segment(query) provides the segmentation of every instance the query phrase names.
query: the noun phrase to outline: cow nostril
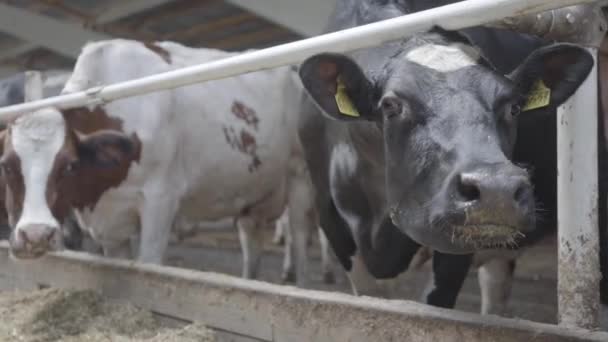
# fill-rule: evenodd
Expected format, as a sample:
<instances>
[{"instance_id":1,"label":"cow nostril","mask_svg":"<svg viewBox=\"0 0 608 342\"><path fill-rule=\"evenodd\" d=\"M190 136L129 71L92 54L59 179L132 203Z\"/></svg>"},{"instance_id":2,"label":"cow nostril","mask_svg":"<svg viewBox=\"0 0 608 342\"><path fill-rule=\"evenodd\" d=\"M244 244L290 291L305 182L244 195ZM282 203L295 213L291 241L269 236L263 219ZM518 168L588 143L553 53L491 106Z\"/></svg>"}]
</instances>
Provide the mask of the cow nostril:
<instances>
[{"instance_id":1,"label":"cow nostril","mask_svg":"<svg viewBox=\"0 0 608 342\"><path fill-rule=\"evenodd\" d=\"M479 200L481 196L480 190L474 179L472 179L462 175L459 175L457 179L457 191L463 200L467 202L473 202Z\"/></svg>"},{"instance_id":2,"label":"cow nostril","mask_svg":"<svg viewBox=\"0 0 608 342\"><path fill-rule=\"evenodd\" d=\"M55 233L55 230L54 229L50 229L47 234L46 240L48 241L46 242L51 242L54 237Z\"/></svg>"},{"instance_id":3,"label":"cow nostril","mask_svg":"<svg viewBox=\"0 0 608 342\"><path fill-rule=\"evenodd\" d=\"M27 235L25 231L21 230L20 231L19 229L18 234L21 240L25 243L29 242L28 236Z\"/></svg>"},{"instance_id":4,"label":"cow nostril","mask_svg":"<svg viewBox=\"0 0 608 342\"><path fill-rule=\"evenodd\" d=\"M46 245L53 242L58 230L50 226L46 225L29 225L18 230L19 237L24 243L32 245Z\"/></svg>"},{"instance_id":5,"label":"cow nostril","mask_svg":"<svg viewBox=\"0 0 608 342\"><path fill-rule=\"evenodd\" d=\"M514 194L514 200L518 203L522 203L526 201L529 193L528 189L530 188L526 185L527 184L521 183L517 188Z\"/></svg>"}]
</instances>

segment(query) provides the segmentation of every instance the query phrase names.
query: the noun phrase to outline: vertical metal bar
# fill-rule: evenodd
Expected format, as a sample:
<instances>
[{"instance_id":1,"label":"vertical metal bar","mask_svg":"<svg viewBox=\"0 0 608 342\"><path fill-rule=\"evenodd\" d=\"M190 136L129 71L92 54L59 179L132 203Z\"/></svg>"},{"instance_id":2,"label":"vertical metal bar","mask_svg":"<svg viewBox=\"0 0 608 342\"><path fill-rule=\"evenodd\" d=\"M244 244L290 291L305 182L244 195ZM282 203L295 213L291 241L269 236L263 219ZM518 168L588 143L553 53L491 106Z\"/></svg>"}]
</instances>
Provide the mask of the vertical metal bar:
<instances>
[{"instance_id":1,"label":"vertical metal bar","mask_svg":"<svg viewBox=\"0 0 608 342\"><path fill-rule=\"evenodd\" d=\"M25 102L39 100L44 98L43 89L43 78L41 72L37 71L25 71L24 98Z\"/></svg>"},{"instance_id":2,"label":"vertical metal bar","mask_svg":"<svg viewBox=\"0 0 608 342\"><path fill-rule=\"evenodd\" d=\"M598 325L599 301L599 283L600 277L599 264L598 199L598 148L597 144L598 82L597 63L586 80L571 99L558 109L557 131L558 143L558 296L558 322L563 325L592 329ZM589 50L597 62L598 48L589 48Z\"/></svg>"}]
</instances>

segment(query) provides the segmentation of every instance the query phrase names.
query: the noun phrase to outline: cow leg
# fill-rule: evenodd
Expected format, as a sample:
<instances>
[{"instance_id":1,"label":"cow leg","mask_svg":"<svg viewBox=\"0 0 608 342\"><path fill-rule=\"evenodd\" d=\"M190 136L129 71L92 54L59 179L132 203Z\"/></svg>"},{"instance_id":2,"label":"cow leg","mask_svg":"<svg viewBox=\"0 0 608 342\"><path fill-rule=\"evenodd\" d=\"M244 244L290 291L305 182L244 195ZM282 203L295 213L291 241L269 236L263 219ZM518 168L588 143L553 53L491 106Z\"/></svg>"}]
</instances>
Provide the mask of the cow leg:
<instances>
[{"instance_id":1,"label":"cow leg","mask_svg":"<svg viewBox=\"0 0 608 342\"><path fill-rule=\"evenodd\" d=\"M293 245L294 250L296 274L296 284L300 287L305 287L309 284L308 261L308 243L310 239L310 234L313 228L318 226L318 221L317 214L314 202L314 192L307 166L303 160L296 155L291 157L288 178L288 207L289 223L287 227L292 240L290 244Z\"/></svg>"},{"instance_id":2,"label":"cow leg","mask_svg":"<svg viewBox=\"0 0 608 342\"><path fill-rule=\"evenodd\" d=\"M335 284L335 274L334 276L332 261L329 248L329 242L322 229L319 226L318 231L321 252L322 274L324 283L329 284Z\"/></svg>"},{"instance_id":3,"label":"cow leg","mask_svg":"<svg viewBox=\"0 0 608 342\"><path fill-rule=\"evenodd\" d=\"M491 259L485 263L479 268L478 275L478 279L481 292L482 301L481 306L481 314L489 314L504 315L506 312L506 308L509 297L510 297L515 264L515 260L503 259Z\"/></svg>"},{"instance_id":4,"label":"cow leg","mask_svg":"<svg viewBox=\"0 0 608 342\"><path fill-rule=\"evenodd\" d=\"M293 261L293 242L290 234L288 209L286 209L281 216L275 223L275 233L273 239L273 243L278 244L283 244L284 250L284 255L281 278L282 282L288 282L292 283L296 281L295 271Z\"/></svg>"},{"instance_id":5,"label":"cow leg","mask_svg":"<svg viewBox=\"0 0 608 342\"><path fill-rule=\"evenodd\" d=\"M165 192L160 192L158 196L145 196L153 199L146 202L140 215L141 225L141 231L139 243L139 250L138 261L146 263L162 264L164 255L168 245L171 231L178 206L176 201L164 201L160 200Z\"/></svg>"},{"instance_id":6,"label":"cow leg","mask_svg":"<svg viewBox=\"0 0 608 342\"><path fill-rule=\"evenodd\" d=\"M283 226L282 229L283 235L282 233L284 252L283 268L281 278L283 282L290 282L292 283L296 281L296 277L293 259L294 247L293 240L290 233L290 229Z\"/></svg>"},{"instance_id":7,"label":"cow leg","mask_svg":"<svg viewBox=\"0 0 608 342\"><path fill-rule=\"evenodd\" d=\"M286 234L285 226L288 225L288 218L287 211L285 211L281 217L275 222L275 231L274 233L272 242L277 245L281 245L285 243L285 232Z\"/></svg>"},{"instance_id":8,"label":"cow leg","mask_svg":"<svg viewBox=\"0 0 608 342\"><path fill-rule=\"evenodd\" d=\"M237 219L238 233L243 255L243 260L242 277L248 279L255 279L257 276L261 255L261 247L263 244L263 231L260 224L256 220L251 217L241 217Z\"/></svg>"},{"instance_id":9,"label":"cow leg","mask_svg":"<svg viewBox=\"0 0 608 342\"><path fill-rule=\"evenodd\" d=\"M83 231L82 250L83 251L92 254L103 254L103 250L100 245L96 242L92 238L88 233Z\"/></svg>"},{"instance_id":10,"label":"cow leg","mask_svg":"<svg viewBox=\"0 0 608 342\"><path fill-rule=\"evenodd\" d=\"M291 246L288 248L293 248L293 256L295 256L295 275L297 287L307 287L309 282L308 263L308 248L307 244L310 233L310 227L315 226L315 221L311 216L312 208L306 209L300 208L296 205L292 205L290 200L289 208L290 222L289 228L291 231L286 235L290 236L291 241L286 241L286 245Z\"/></svg>"},{"instance_id":11,"label":"cow leg","mask_svg":"<svg viewBox=\"0 0 608 342\"><path fill-rule=\"evenodd\" d=\"M394 283L393 279L386 279L380 280L376 278L368 271L367 267L359 253L357 253L351 258L352 262L352 269L347 273L354 295L359 296L368 296L384 298L391 298L393 295Z\"/></svg>"},{"instance_id":12,"label":"cow leg","mask_svg":"<svg viewBox=\"0 0 608 342\"><path fill-rule=\"evenodd\" d=\"M275 225L275 229L272 242L277 245L281 245L284 244L284 234L282 225L278 224L280 223L278 221Z\"/></svg>"},{"instance_id":13,"label":"cow leg","mask_svg":"<svg viewBox=\"0 0 608 342\"><path fill-rule=\"evenodd\" d=\"M425 296L425 302L430 305L446 308L453 308L456 302L457 297L460 291L472 263L473 254L461 255L444 254L434 250L433 257L433 271L430 284L427 288Z\"/></svg>"}]
</instances>

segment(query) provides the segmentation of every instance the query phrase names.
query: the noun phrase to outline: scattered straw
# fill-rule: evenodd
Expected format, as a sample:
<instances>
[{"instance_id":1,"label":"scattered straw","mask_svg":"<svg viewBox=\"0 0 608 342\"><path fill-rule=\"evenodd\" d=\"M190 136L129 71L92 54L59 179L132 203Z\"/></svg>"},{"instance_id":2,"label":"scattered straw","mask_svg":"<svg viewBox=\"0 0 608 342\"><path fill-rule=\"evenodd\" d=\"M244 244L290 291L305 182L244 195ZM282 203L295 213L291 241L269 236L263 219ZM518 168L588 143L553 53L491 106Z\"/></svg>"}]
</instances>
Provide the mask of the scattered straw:
<instances>
[{"instance_id":1,"label":"scattered straw","mask_svg":"<svg viewBox=\"0 0 608 342\"><path fill-rule=\"evenodd\" d=\"M149 312L127 303L110 302L95 292L86 290L84 291L49 289L29 292L8 292L0 293L0 341L46 342L57 341L74 342L78 341L87 342L115 341L120 342L158 342L162 341L207 342L215 341L213 333L200 324L193 324L177 329L164 328L156 317Z\"/></svg>"}]
</instances>

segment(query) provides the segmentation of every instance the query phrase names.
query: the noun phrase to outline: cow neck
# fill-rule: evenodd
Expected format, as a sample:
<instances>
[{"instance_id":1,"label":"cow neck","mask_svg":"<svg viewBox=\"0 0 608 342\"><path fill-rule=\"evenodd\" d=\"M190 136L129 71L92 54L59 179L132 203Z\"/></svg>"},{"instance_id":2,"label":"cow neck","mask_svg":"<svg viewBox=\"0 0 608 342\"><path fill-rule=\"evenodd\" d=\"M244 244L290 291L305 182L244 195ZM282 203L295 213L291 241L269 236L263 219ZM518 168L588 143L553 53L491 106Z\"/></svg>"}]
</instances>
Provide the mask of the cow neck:
<instances>
[{"instance_id":1,"label":"cow neck","mask_svg":"<svg viewBox=\"0 0 608 342\"><path fill-rule=\"evenodd\" d=\"M374 217L373 221L377 221L382 220L387 210L386 171L383 133L380 128L373 123L355 123L349 126L348 138L349 143L356 152L358 161L357 177L360 190L368 201L370 215Z\"/></svg>"},{"instance_id":2,"label":"cow neck","mask_svg":"<svg viewBox=\"0 0 608 342\"><path fill-rule=\"evenodd\" d=\"M378 127L375 123L367 122L363 122L359 123L353 123L348 126L348 137L349 141L357 152L359 158L369 163L376 165L384 165L384 142L383 133L380 127Z\"/></svg>"}]
</instances>

